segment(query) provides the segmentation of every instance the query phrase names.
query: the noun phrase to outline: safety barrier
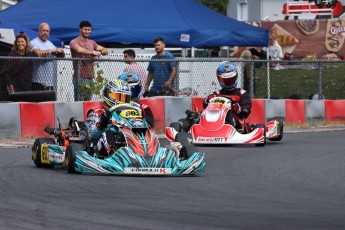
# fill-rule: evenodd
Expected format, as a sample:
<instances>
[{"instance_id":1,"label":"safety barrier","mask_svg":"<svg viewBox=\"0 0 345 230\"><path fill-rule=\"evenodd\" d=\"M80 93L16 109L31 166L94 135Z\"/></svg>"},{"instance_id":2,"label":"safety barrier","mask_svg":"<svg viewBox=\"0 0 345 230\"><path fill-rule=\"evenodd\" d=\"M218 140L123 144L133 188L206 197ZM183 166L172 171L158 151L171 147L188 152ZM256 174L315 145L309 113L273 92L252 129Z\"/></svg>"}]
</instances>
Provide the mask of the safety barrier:
<instances>
[{"instance_id":1,"label":"safety barrier","mask_svg":"<svg viewBox=\"0 0 345 230\"><path fill-rule=\"evenodd\" d=\"M56 127L60 124L63 127L67 126L70 117L74 117L78 120L85 120L87 111L91 108L99 106L101 101L67 102L40 102L42 103L26 102L0 103L0 111L2 118L0 121L0 138L28 138L47 135L43 130L48 125ZM345 122L345 100L290 100L252 99L253 103L252 112L248 118L248 123L264 123L270 119L282 119L286 124L297 125L321 123L327 122L328 123ZM172 122L185 117L185 110L202 111L202 105L203 97L154 97L141 99L141 103L147 104L151 109L155 118L155 131L160 134L164 132L164 128Z\"/></svg>"}]
</instances>

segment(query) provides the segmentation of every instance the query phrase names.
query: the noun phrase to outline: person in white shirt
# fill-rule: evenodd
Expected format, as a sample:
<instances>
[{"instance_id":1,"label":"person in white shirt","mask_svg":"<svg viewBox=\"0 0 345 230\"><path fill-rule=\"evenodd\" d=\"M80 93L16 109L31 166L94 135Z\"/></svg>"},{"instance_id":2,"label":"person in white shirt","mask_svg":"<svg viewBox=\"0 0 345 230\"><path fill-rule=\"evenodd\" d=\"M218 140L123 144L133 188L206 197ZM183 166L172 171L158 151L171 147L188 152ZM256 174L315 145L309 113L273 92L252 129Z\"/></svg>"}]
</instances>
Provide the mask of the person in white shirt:
<instances>
[{"instance_id":1,"label":"person in white shirt","mask_svg":"<svg viewBox=\"0 0 345 230\"><path fill-rule=\"evenodd\" d=\"M275 36L276 35L271 35L269 39L269 51L268 49L270 59L273 60L281 60L283 58L283 54L282 49L277 40Z\"/></svg>"},{"instance_id":2,"label":"person in white shirt","mask_svg":"<svg viewBox=\"0 0 345 230\"><path fill-rule=\"evenodd\" d=\"M125 61L126 59L126 64L128 64L123 71L124 72L132 72L136 73L139 77L140 81L138 87L142 88L141 89L140 95L141 95L145 92L143 92L144 88L143 86L146 84L147 76L147 72L145 68L141 65L136 62L135 61L136 56L135 51L131 49L128 49L124 51L123 52ZM134 96L132 95L132 97L136 97Z\"/></svg>"},{"instance_id":3,"label":"person in white shirt","mask_svg":"<svg viewBox=\"0 0 345 230\"><path fill-rule=\"evenodd\" d=\"M32 90L53 90L54 83L56 82L56 64L54 61L44 60L35 60L33 63L33 77ZM43 58L49 57L53 55L55 56L64 57L64 51L62 48L58 48L51 42L48 39L50 32L50 26L46 23L40 23L38 30L38 37L30 41L30 51L32 51L34 55L40 57L45 57Z\"/></svg>"}]
</instances>

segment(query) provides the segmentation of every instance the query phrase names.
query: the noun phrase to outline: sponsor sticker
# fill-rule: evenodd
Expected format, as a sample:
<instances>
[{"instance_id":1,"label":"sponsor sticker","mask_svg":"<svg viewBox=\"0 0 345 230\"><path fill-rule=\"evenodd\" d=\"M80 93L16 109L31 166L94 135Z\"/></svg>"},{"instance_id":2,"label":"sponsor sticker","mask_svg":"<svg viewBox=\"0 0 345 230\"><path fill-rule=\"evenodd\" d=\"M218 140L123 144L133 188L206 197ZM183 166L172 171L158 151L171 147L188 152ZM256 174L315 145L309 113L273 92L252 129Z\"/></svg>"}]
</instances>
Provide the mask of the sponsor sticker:
<instances>
[{"instance_id":1,"label":"sponsor sticker","mask_svg":"<svg viewBox=\"0 0 345 230\"><path fill-rule=\"evenodd\" d=\"M225 142L225 138L223 137L198 137L197 140L199 142L217 143L220 143Z\"/></svg>"},{"instance_id":2,"label":"sponsor sticker","mask_svg":"<svg viewBox=\"0 0 345 230\"><path fill-rule=\"evenodd\" d=\"M181 34L180 39L181 42L190 42L190 35L188 34Z\"/></svg>"},{"instance_id":3,"label":"sponsor sticker","mask_svg":"<svg viewBox=\"0 0 345 230\"><path fill-rule=\"evenodd\" d=\"M85 140L85 137L81 136L79 137L69 137L69 140L72 141L81 141Z\"/></svg>"},{"instance_id":4,"label":"sponsor sticker","mask_svg":"<svg viewBox=\"0 0 345 230\"><path fill-rule=\"evenodd\" d=\"M142 168L126 167L128 168L124 168L125 173L132 174L143 174L160 175L171 174L172 170L171 168Z\"/></svg>"}]
</instances>

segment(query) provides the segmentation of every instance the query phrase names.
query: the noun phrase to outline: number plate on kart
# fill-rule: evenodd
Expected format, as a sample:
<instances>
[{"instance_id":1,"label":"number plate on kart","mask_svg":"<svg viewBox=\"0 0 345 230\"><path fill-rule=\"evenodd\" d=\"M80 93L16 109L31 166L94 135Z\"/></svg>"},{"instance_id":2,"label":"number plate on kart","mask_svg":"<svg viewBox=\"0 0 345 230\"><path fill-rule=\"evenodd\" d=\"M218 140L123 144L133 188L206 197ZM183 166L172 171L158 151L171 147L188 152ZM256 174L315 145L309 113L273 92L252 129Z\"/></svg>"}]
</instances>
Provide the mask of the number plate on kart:
<instances>
[{"instance_id":1,"label":"number plate on kart","mask_svg":"<svg viewBox=\"0 0 345 230\"><path fill-rule=\"evenodd\" d=\"M225 138L223 137L198 137L197 140L197 142L215 143L221 143L225 142Z\"/></svg>"},{"instance_id":2,"label":"number plate on kart","mask_svg":"<svg viewBox=\"0 0 345 230\"><path fill-rule=\"evenodd\" d=\"M210 104L221 104L225 106L230 103L231 105L231 100L227 98L221 97L215 97L210 100Z\"/></svg>"},{"instance_id":3,"label":"number plate on kart","mask_svg":"<svg viewBox=\"0 0 345 230\"><path fill-rule=\"evenodd\" d=\"M131 109L127 109L122 111L121 110L120 116L124 118L142 118L141 114L139 114L137 110Z\"/></svg>"},{"instance_id":4,"label":"number plate on kart","mask_svg":"<svg viewBox=\"0 0 345 230\"><path fill-rule=\"evenodd\" d=\"M48 145L46 144L42 144L41 147L41 163L46 164L50 164L49 153Z\"/></svg>"}]
</instances>

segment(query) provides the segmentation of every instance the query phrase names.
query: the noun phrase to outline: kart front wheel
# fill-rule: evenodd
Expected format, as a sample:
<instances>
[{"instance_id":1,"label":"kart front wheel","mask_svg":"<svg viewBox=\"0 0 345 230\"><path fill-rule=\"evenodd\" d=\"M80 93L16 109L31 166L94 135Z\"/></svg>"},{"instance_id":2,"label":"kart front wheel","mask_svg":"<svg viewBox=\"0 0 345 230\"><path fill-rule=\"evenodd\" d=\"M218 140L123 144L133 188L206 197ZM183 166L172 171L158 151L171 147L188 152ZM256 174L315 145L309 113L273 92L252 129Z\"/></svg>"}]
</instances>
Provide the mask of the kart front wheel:
<instances>
[{"instance_id":1,"label":"kart front wheel","mask_svg":"<svg viewBox=\"0 0 345 230\"><path fill-rule=\"evenodd\" d=\"M54 166L55 165L46 164L42 164L41 158L42 150L42 145L45 144L55 144L55 140L52 138L37 138L34 142L32 149L32 160L33 160L36 167L41 168L43 167L48 168L53 168Z\"/></svg>"},{"instance_id":2,"label":"kart front wheel","mask_svg":"<svg viewBox=\"0 0 345 230\"><path fill-rule=\"evenodd\" d=\"M175 136L175 141L178 142L180 142L182 146L185 146L192 145L192 139L193 141L192 134L190 133L180 132L182 133L177 133L176 138Z\"/></svg>"},{"instance_id":3,"label":"kart front wheel","mask_svg":"<svg viewBox=\"0 0 345 230\"><path fill-rule=\"evenodd\" d=\"M65 161L64 163L67 169L68 173L76 173L75 169L76 153L78 151L83 151L83 145L78 143L69 143L71 144L67 147L65 155Z\"/></svg>"},{"instance_id":4,"label":"kart front wheel","mask_svg":"<svg viewBox=\"0 0 345 230\"><path fill-rule=\"evenodd\" d=\"M270 139L268 140L273 141L281 141L283 137L283 133L284 125L282 121L280 120L278 120L278 127L280 135L276 138Z\"/></svg>"},{"instance_id":5,"label":"kart front wheel","mask_svg":"<svg viewBox=\"0 0 345 230\"><path fill-rule=\"evenodd\" d=\"M188 146L183 146L180 151L179 158L179 160L185 160L189 158L193 153L198 152L198 150L196 146L192 145L186 145Z\"/></svg>"}]
</instances>

